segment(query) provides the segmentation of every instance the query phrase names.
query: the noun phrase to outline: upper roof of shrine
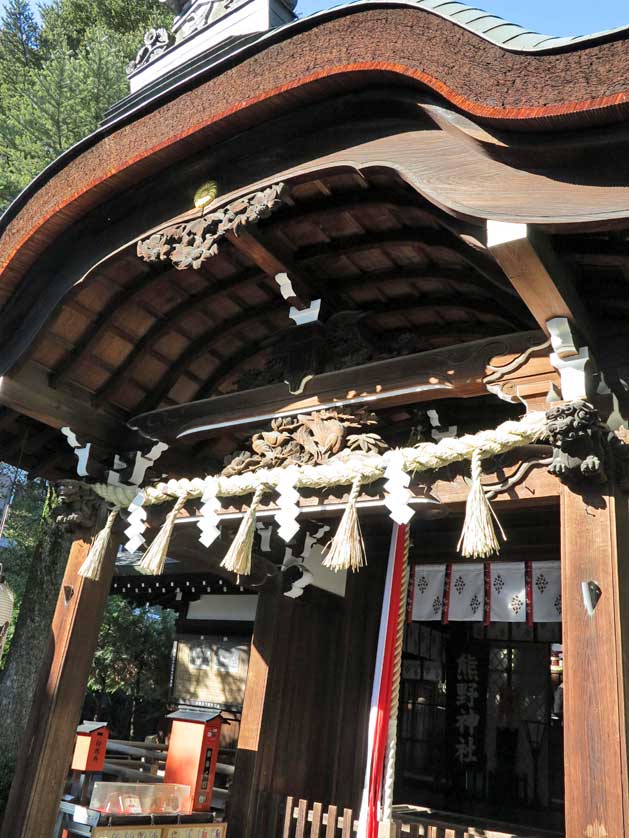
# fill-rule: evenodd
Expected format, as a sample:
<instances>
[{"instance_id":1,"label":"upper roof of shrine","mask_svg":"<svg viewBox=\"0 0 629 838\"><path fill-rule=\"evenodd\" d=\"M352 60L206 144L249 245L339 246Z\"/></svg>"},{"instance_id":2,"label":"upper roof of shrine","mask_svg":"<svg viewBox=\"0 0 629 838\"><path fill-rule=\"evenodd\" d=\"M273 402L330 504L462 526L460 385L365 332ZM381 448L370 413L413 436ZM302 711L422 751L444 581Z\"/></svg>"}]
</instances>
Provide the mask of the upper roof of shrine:
<instances>
[{"instance_id":1,"label":"upper roof of shrine","mask_svg":"<svg viewBox=\"0 0 629 838\"><path fill-rule=\"evenodd\" d=\"M26 466L55 462L58 428L70 416L105 437L116 434L138 413L241 387L250 369L264 367L292 328L274 276L286 272L300 277L302 303L319 298L341 317L325 319L340 336L360 331L358 357L370 359L392 351L429 351L532 329L536 322L487 248L486 220L531 224L550 238L583 300L610 339L625 336L624 291L629 262L626 234L629 198L627 111L629 104L628 29L577 39L546 39L458 3L361 0L207 52L118 104L103 127L61 156L20 195L0 221L0 361L1 441L8 460L20 447L24 423L31 422ZM265 217L256 215L272 190L285 187L284 200ZM218 182L206 206L195 208L194 195L208 181ZM200 228L208 241L196 255L185 250ZM241 215L254 227L239 227Z\"/></svg>"},{"instance_id":2,"label":"upper roof of shrine","mask_svg":"<svg viewBox=\"0 0 629 838\"><path fill-rule=\"evenodd\" d=\"M413 4L425 10L450 20L467 30L509 50L528 52L544 50L555 50L582 42L590 42L604 38L610 35L626 31L629 27L625 26L586 35L562 37L544 34L531 30L493 14L489 13L478 7L451 0L412 0Z\"/></svg>"}]
</instances>

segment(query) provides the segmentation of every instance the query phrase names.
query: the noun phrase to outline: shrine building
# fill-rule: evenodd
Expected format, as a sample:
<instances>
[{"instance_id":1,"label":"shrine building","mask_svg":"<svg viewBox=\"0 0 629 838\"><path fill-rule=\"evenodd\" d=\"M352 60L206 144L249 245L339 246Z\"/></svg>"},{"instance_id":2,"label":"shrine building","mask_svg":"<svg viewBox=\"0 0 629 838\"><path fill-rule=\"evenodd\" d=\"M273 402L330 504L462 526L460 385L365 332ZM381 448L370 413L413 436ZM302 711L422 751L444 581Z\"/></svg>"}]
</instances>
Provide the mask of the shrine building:
<instances>
[{"instance_id":1,"label":"shrine building","mask_svg":"<svg viewBox=\"0 0 629 838\"><path fill-rule=\"evenodd\" d=\"M130 94L112 106L98 130L62 154L18 196L0 219L0 449L4 460L61 485L57 521L49 524L68 559L51 630L51 643L5 814L1 838L58 838L62 835L241 838L471 838L621 838L629 834L629 572L629 447L629 27L573 39L541 35L462 3L439 0L361 0L299 19L290 0L173 0L173 28L150 31L129 70ZM99 805L77 790L77 737L103 737L103 726L78 726L103 612L110 592L179 611L171 678L172 734L150 778L110 757L98 769L98 783L134 778L153 794L194 765L177 732L186 722L216 739L202 754L186 808L143 810L141 802ZM114 744L120 754L144 759L147 743Z\"/></svg>"}]
</instances>

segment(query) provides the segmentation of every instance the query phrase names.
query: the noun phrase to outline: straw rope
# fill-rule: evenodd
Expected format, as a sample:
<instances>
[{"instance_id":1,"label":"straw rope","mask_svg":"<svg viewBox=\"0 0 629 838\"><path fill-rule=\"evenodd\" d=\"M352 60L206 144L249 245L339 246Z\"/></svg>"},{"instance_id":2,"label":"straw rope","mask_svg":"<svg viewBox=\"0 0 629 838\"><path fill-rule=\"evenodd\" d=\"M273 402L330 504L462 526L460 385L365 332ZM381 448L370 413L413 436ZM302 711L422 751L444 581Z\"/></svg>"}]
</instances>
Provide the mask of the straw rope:
<instances>
[{"instance_id":1,"label":"straw rope","mask_svg":"<svg viewBox=\"0 0 629 838\"><path fill-rule=\"evenodd\" d=\"M401 676L404 630L406 622L409 575L409 566L408 562L410 541L410 529L407 525L405 529L404 554L403 558L404 566L401 584L394 658L390 712L385 761L385 773L382 816L382 821L392 821L393 796L395 776L398 723L400 684Z\"/></svg>"},{"instance_id":2,"label":"straw rope","mask_svg":"<svg viewBox=\"0 0 629 838\"><path fill-rule=\"evenodd\" d=\"M421 443L415 447L398 449L383 453L344 452L325 464L314 466L300 466L295 488L309 488L320 489L334 486L352 484L359 478L362 485L377 481L383 477L390 458L401 453L404 471L415 473L428 470L436 470L453 463L471 459L476 450L481 460L495 456L544 437L546 433L546 416L543 411L526 414L520 421L507 421L495 429L455 438L445 438L437 443ZM228 477L218 477L217 495L223 497L235 497L254 493L262 483L273 490L286 472L283 468L274 468ZM145 506L174 501L183 496L189 499L202 497L205 489L204 478L183 478L143 488ZM92 490L109 503L119 507L127 507L138 493L137 487L102 484L91 484Z\"/></svg>"}]
</instances>

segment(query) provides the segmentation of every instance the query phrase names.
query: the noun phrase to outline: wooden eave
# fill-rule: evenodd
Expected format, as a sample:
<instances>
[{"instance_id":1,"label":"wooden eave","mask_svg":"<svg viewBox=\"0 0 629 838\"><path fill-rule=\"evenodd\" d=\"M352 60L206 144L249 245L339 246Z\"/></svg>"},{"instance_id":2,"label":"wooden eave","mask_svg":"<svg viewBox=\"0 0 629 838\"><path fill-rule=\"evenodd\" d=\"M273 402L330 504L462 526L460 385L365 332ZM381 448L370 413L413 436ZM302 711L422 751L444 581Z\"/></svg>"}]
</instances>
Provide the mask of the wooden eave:
<instances>
[{"instance_id":1,"label":"wooden eave","mask_svg":"<svg viewBox=\"0 0 629 838\"><path fill-rule=\"evenodd\" d=\"M508 51L422 9L403 4L355 4L289 26L170 89L81 142L46 171L16 202L4 219L5 234L0 242L5 269L34 235L55 236L69 222L115 194L200 149L292 109L353 89L387 81L431 89L451 111L455 108L488 125L554 131L578 124L583 127L622 120L629 87L625 57L626 32L600 42L574 44L556 53L530 55ZM29 260L42 248L42 242L21 255ZM560 82L549 91L548 79L552 76Z\"/></svg>"},{"instance_id":2,"label":"wooden eave","mask_svg":"<svg viewBox=\"0 0 629 838\"><path fill-rule=\"evenodd\" d=\"M485 232L480 225L447 215L405 184L395 170L381 167L363 172L347 167L302 174L288 181L289 196L284 207L257 225L249 236L223 239L218 253L196 269L176 270L170 263L145 264L136 253L133 241L97 264L64 295L22 360L0 384L0 398L5 406L5 442L14 462L23 449L20 413L39 423L33 438L53 449L42 459L44 474L53 466L69 470L73 461L64 441L53 429L66 425L108 450L134 441L125 424L139 413L209 398L210 414L223 411L224 439L205 453L219 459L239 442L226 428L233 419L244 419L251 405L267 403L266 412L306 409L326 398L336 402L349 392L377 392L381 380L394 391L399 380L416 394L377 393L383 405L487 393L483 379L489 358L482 358L473 373L445 375L456 347L473 354L474 341L499 346L534 326L533 318L482 241ZM300 398L291 398L284 383L274 384L267 399L264 388L227 397L219 394L253 386L240 380L259 368L264 384L265 366L294 330L277 285L256 248L260 241L273 257L291 266L310 299L320 295L327 307L324 319L330 328L338 321L341 334L357 322L374 343L372 365L319 376ZM623 233L598 234L556 237L558 255L572 269L591 248L593 261L607 272L614 260L623 276ZM378 361L378 352L402 334L410 335L421 355L407 361L415 376L404 376L404 358L391 362L394 373L383 373L388 361ZM622 349L627 332L620 317L610 335ZM188 211L144 233L195 218L200 212ZM194 445L177 465L184 471L196 455ZM140 420L130 423L148 436L160 437ZM603 311L596 327L601 335L608 334ZM351 346L342 363L352 367ZM620 286L615 286L621 312L623 305ZM234 196L229 193L216 201L224 204ZM226 398L232 407L220 408Z\"/></svg>"},{"instance_id":3,"label":"wooden eave","mask_svg":"<svg viewBox=\"0 0 629 838\"><path fill-rule=\"evenodd\" d=\"M535 57L508 53L430 15L427 29L470 70L473 51L480 49L501 71L525 81L527 97L542 96L543 64L567 76L553 113L529 113L521 100L518 114L484 114L448 93L455 82L428 84L426 66L442 59L421 49L426 34L415 9L388 4L386 14L362 7L318 20L242 54L230 64L189 81L79 145L26 192L3 219L0 228L0 391L8 451L24 450L21 414L34 423L33 437L45 440L44 466L59 459L63 472L70 454L53 430L69 423L108 449L129 434L125 423L135 415L248 387L241 376L264 367L292 329L273 274L284 266L294 275L299 305L320 296L326 308L323 321L360 325L381 345L409 332L422 354L485 339L545 328L546 311L522 300L485 243L485 219L529 223L542 232L567 270L584 307L593 313L595 348L613 358L627 357L623 316L629 183L612 151L625 159L629 136L622 122L605 128L585 127L588 118L621 119L621 112L577 98L577 87L586 83L572 65L577 55L594 61L587 95L604 90L620 39ZM136 243L154 231L200 214L190 209L194 192L203 179L219 176L220 194L209 210L280 180L290 185L290 199L281 210L241 236L228 235L217 255L198 268L178 271L168 264L146 265L135 253ZM347 56L362 60L341 66L329 38L351 22L351 37L342 39ZM483 79L466 78L456 67L457 85L475 85L481 100L495 82L490 70ZM304 77L296 64L316 52L318 73ZM407 60L426 64L421 71L393 60L408 35ZM242 96L254 73L259 94L254 101ZM578 134L565 130L576 113L584 125ZM534 140L522 127L545 129ZM280 60L286 43L291 42L290 61Z\"/></svg>"}]
</instances>

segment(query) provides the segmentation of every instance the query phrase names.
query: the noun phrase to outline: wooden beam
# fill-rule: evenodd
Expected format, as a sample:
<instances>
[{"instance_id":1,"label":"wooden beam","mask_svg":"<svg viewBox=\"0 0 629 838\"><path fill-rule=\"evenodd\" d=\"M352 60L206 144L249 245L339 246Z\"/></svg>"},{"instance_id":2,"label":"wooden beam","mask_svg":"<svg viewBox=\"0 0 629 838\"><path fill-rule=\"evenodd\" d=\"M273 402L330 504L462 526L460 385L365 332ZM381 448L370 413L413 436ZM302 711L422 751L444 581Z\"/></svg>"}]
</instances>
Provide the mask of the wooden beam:
<instances>
[{"instance_id":1,"label":"wooden beam","mask_svg":"<svg viewBox=\"0 0 629 838\"><path fill-rule=\"evenodd\" d=\"M563 659L564 663L564 741L566 838L629 836L629 791L627 761L627 704L629 696L629 578L623 567L629 544L629 518L626 494L611 486L579 494L564 486L561 490L562 596ZM586 609L582 585L593 582L601 589L601 597L591 615Z\"/></svg>"},{"instance_id":2,"label":"wooden beam","mask_svg":"<svg viewBox=\"0 0 629 838\"><path fill-rule=\"evenodd\" d=\"M590 347L595 346L596 337L587 312L564 265L559 261L553 252L548 239L525 224L509 224L490 220L487 224L488 234L488 248L544 332L550 334L546 322L557 317L566 317L583 337Z\"/></svg>"},{"instance_id":3,"label":"wooden beam","mask_svg":"<svg viewBox=\"0 0 629 838\"><path fill-rule=\"evenodd\" d=\"M265 236L257 230L250 228L241 230L237 233L230 231L226 237L236 249L252 261L266 274L274 279L279 274L288 274L295 295L287 298L286 302L301 310L308 307L314 295L311 285L297 268L293 264L291 259L285 254L280 255L276 247L272 247Z\"/></svg>"},{"instance_id":4,"label":"wooden beam","mask_svg":"<svg viewBox=\"0 0 629 838\"><path fill-rule=\"evenodd\" d=\"M130 440L128 428L119 420L106 413L97 411L87 403L63 390L55 390L49 386L46 371L35 362L27 362L16 375L0 377L0 403L13 410L55 428L70 426L74 432L86 436L92 441L114 446L124 441L124 451L131 447L134 439Z\"/></svg>"},{"instance_id":5,"label":"wooden beam","mask_svg":"<svg viewBox=\"0 0 629 838\"><path fill-rule=\"evenodd\" d=\"M51 838L74 746L76 726L80 720L89 673L113 573L116 544L113 538L98 583L79 576L78 571L90 548L92 538L86 537L73 541L51 628L50 653L44 664L45 668L33 705L25 743L17 766L4 816L1 838Z\"/></svg>"},{"instance_id":6,"label":"wooden beam","mask_svg":"<svg viewBox=\"0 0 629 838\"><path fill-rule=\"evenodd\" d=\"M452 344L463 342L468 342L484 340L490 335L499 336L504 332L504 324L497 321L493 323L486 322L454 323L440 326L435 324L421 327L421 334L416 335L420 340L428 343L431 339L438 338L453 337ZM257 343L256 345L249 345L224 359L195 395L195 400L210 398L219 385L242 364L250 361L270 348ZM383 329L381 333L386 337L388 331L396 331ZM371 314L376 315L380 312L375 308ZM430 347L426 346L426 351L430 351ZM371 315L367 311L366 318Z\"/></svg>"},{"instance_id":7,"label":"wooden beam","mask_svg":"<svg viewBox=\"0 0 629 838\"><path fill-rule=\"evenodd\" d=\"M307 392L296 397L289 394L284 384L272 385L172 407L134 417L128 424L149 436L171 443L181 438L192 436L209 436L231 426L244 426L263 423L278 414L287 415L328 406L415 404L419 402L446 398L479 396L488 394L484 379L490 371L493 378L500 377L498 384L502 389L531 382L539 382L541 388L549 381L558 382L557 372L550 366L547 348L535 349L545 338L539 331L514 334L382 361L315 376L307 385Z\"/></svg>"}]
</instances>

